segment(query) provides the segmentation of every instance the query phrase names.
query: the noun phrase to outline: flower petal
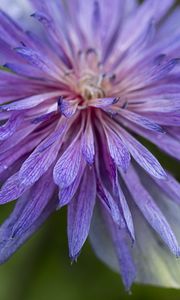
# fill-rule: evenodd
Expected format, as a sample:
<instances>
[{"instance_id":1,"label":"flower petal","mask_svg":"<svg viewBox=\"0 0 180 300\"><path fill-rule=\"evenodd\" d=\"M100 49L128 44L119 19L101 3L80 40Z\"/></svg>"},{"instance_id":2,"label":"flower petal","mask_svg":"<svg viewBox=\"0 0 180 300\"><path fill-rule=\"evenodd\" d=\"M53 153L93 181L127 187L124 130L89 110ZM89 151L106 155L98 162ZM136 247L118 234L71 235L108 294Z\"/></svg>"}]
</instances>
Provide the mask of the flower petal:
<instances>
[{"instance_id":1,"label":"flower petal","mask_svg":"<svg viewBox=\"0 0 180 300\"><path fill-rule=\"evenodd\" d=\"M84 176L82 180L81 186L78 198L71 201L68 207L68 231L69 253L70 257L73 261L76 260L87 237L89 232L91 220L95 203L96 195L96 184L94 170L87 167Z\"/></svg>"},{"instance_id":2,"label":"flower petal","mask_svg":"<svg viewBox=\"0 0 180 300\"><path fill-rule=\"evenodd\" d=\"M51 199L51 201L46 206L43 211L38 218L34 220L31 224L29 223L28 229L23 232L24 231L20 232L23 233L16 236L15 234L13 237L13 229L15 225L18 221L21 216L22 213L28 202L29 198L29 193L21 198L20 198L17 203L14 210L8 219L1 225L0 230L0 263L4 263L5 261L9 259L9 258L28 238L38 230L40 226L44 223L51 213L55 211L56 210L56 206L57 204L56 199ZM28 199L27 197L28 194Z\"/></svg>"},{"instance_id":3,"label":"flower petal","mask_svg":"<svg viewBox=\"0 0 180 300\"><path fill-rule=\"evenodd\" d=\"M90 233L90 241L95 252L97 256L109 266L121 274L124 284L127 290L130 290L132 284L135 279L136 275L136 270L131 253L131 247L129 242L128 244L128 236L124 230L120 230L112 223L110 219L108 219L108 215L104 213L103 208L98 205L95 210L91 226Z\"/></svg>"},{"instance_id":4,"label":"flower petal","mask_svg":"<svg viewBox=\"0 0 180 300\"><path fill-rule=\"evenodd\" d=\"M170 253L166 247L162 244L161 240L154 232L147 223L140 213L134 207L133 211L134 213L134 217L135 227L138 232L137 241L136 247L133 248L133 255L136 262L137 270L137 275L136 282L141 283L170 288L180 288L180 267L179 260ZM179 234L179 206L173 207L172 201L166 209L168 221L170 215L172 219L176 215L175 221L174 223L177 230L177 234ZM159 203L161 202L163 206L163 199L160 199Z\"/></svg>"},{"instance_id":5,"label":"flower petal","mask_svg":"<svg viewBox=\"0 0 180 300\"><path fill-rule=\"evenodd\" d=\"M143 186L138 176L132 166L131 166L126 174L122 174L123 177L130 193L136 204L144 216L155 231L159 234L162 239L172 252L172 253L178 257L180 254L180 249L178 243L174 234L170 226L159 208L156 204L151 196L148 192Z\"/></svg>"},{"instance_id":6,"label":"flower petal","mask_svg":"<svg viewBox=\"0 0 180 300\"><path fill-rule=\"evenodd\" d=\"M118 135L117 135L111 130L107 128L106 130L105 128L106 139L107 137L107 142L110 154L116 165L120 168L122 168L123 171L126 172L130 163L130 154L126 146L126 142L125 144Z\"/></svg>"},{"instance_id":7,"label":"flower petal","mask_svg":"<svg viewBox=\"0 0 180 300\"><path fill-rule=\"evenodd\" d=\"M22 114L14 113L16 114L12 114L9 119L5 124L0 127L0 141L2 141L8 139L18 128L21 123L22 123L23 119L23 115Z\"/></svg>"},{"instance_id":8,"label":"flower petal","mask_svg":"<svg viewBox=\"0 0 180 300\"><path fill-rule=\"evenodd\" d=\"M56 129L53 133L40 143L36 149L34 151L23 164L19 172L19 178L21 182L22 185L27 186L31 185L35 182L45 173L55 160L57 156L62 143L62 137L65 133L67 129L67 125L66 120L60 120L59 124L58 124Z\"/></svg>"},{"instance_id":9,"label":"flower petal","mask_svg":"<svg viewBox=\"0 0 180 300\"><path fill-rule=\"evenodd\" d=\"M44 209L53 195L53 194L55 190L55 186L51 179L52 174L52 171L47 173L32 187L32 189L28 191L26 197L28 197L28 200L26 205L22 211L20 216L14 225L12 231L12 237L24 235L22 234L27 231L31 226L39 217L43 212Z\"/></svg>"},{"instance_id":10,"label":"flower petal","mask_svg":"<svg viewBox=\"0 0 180 300\"><path fill-rule=\"evenodd\" d=\"M81 181L82 175L83 177L85 167L85 163L83 164L82 162L81 169L80 167L79 172L72 184L66 188L62 189L59 190L59 202L58 209L68 204L70 204L69 203L75 195L79 187Z\"/></svg>"},{"instance_id":11,"label":"flower petal","mask_svg":"<svg viewBox=\"0 0 180 300\"><path fill-rule=\"evenodd\" d=\"M123 132L123 134L121 135L124 142L127 146L128 147L130 152L133 157L138 163L142 167L150 174L155 177L160 179L164 179L168 177L160 164L156 158L139 142L133 137L124 130L122 128L119 130Z\"/></svg>"},{"instance_id":12,"label":"flower petal","mask_svg":"<svg viewBox=\"0 0 180 300\"><path fill-rule=\"evenodd\" d=\"M54 180L57 185L61 188L63 189L71 185L75 179L78 173L82 163L81 150L80 140L74 140L62 155L56 164L54 168L54 173L53 171L54 176Z\"/></svg>"},{"instance_id":13,"label":"flower petal","mask_svg":"<svg viewBox=\"0 0 180 300\"><path fill-rule=\"evenodd\" d=\"M91 121L90 119L87 120L87 124L85 130L85 131L82 136L82 153L86 161L91 165L94 163L95 150L94 139L94 135L92 126ZM89 116L88 118L90 118Z\"/></svg>"}]
</instances>

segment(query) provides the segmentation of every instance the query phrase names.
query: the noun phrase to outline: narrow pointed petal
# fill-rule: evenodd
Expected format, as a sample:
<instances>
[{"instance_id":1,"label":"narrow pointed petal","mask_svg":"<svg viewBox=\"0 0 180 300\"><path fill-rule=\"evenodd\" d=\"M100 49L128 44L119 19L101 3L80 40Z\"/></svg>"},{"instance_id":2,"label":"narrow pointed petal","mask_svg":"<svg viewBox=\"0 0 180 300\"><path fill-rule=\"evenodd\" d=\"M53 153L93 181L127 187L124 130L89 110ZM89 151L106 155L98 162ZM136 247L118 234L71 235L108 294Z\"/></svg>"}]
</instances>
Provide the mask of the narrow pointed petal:
<instances>
[{"instance_id":1,"label":"narrow pointed petal","mask_svg":"<svg viewBox=\"0 0 180 300\"><path fill-rule=\"evenodd\" d=\"M28 200L26 205L22 211L20 216L13 227L12 234L13 237L18 236L20 236L30 228L31 226L38 218L42 213L44 209L48 203L49 199L52 197L55 190L55 186L53 182L51 180L51 175L49 171L48 173L35 184L30 192L27 193Z\"/></svg>"},{"instance_id":2,"label":"narrow pointed petal","mask_svg":"<svg viewBox=\"0 0 180 300\"><path fill-rule=\"evenodd\" d=\"M132 255L130 251L129 246L126 240L127 238L127 232L116 227L115 228L111 228L112 232L112 236L119 264L120 270L120 274L121 274L124 285L127 291L130 291L132 285L135 280L136 276L136 269L135 264L133 260Z\"/></svg>"},{"instance_id":3,"label":"narrow pointed petal","mask_svg":"<svg viewBox=\"0 0 180 300\"><path fill-rule=\"evenodd\" d=\"M37 181L49 168L52 165L56 158L58 154L61 144L59 140L56 138L62 138L62 137L65 133L67 128L66 125L62 119L61 121L54 132L44 140L38 146L34 151L23 164L20 170L19 174L19 178L21 182L21 184L27 186L31 185Z\"/></svg>"},{"instance_id":4,"label":"narrow pointed petal","mask_svg":"<svg viewBox=\"0 0 180 300\"><path fill-rule=\"evenodd\" d=\"M84 173L85 165L86 164L82 164L80 169L79 172L79 173L76 177L76 178L71 185L66 188L63 189L63 188L59 190L59 200L58 209L61 208L66 205L70 203L71 199L72 200L76 193L80 185L81 179Z\"/></svg>"},{"instance_id":5,"label":"narrow pointed petal","mask_svg":"<svg viewBox=\"0 0 180 300\"><path fill-rule=\"evenodd\" d=\"M3 263L10 258L10 257L26 240L30 238L30 236L34 234L47 219L51 213L55 211L57 203L55 199L52 199L37 219L29 225L27 230L21 234L13 236L13 229L15 225L18 221L24 208L27 204L28 203L28 199L25 194L23 197L19 199L16 205L14 210L8 219L1 225L0 230L0 261L1 265Z\"/></svg>"},{"instance_id":6,"label":"narrow pointed petal","mask_svg":"<svg viewBox=\"0 0 180 300\"><path fill-rule=\"evenodd\" d=\"M128 205L127 201L124 195L122 189L121 191L120 183L116 182L117 195L118 197L120 207L122 211L122 212L126 225L128 231L133 242L134 240L135 242L135 237L134 226L132 217L131 212ZM118 178L117 176L117 180L118 182Z\"/></svg>"},{"instance_id":7,"label":"narrow pointed petal","mask_svg":"<svg viewBox=\"0 0 180 300\"><path fill-rule=\"evenodd\" d=\"M121 230L116 227L108 217L108 215L103 211L101 207L97 206L95 210L92 222L90 233L90 241L92 245L93 249L98 257L109 266L121 274L125 288L129 291L136 277L136 269L135 264L132 257L130 244L128 241L128 236L125 231L121 229Z\"/></svg>"},{"instance_id":8,"label":"narrow pointed petal","mask_svg":"<svg viewBox=\"0 0 180 300\"><path fill-rule=\"evenodd\" d=\"M178 202L176 203L180 203L180 184L172 175L168 174L168 177L166 181L166 184L162 184L164 183L160 180L155 180L156 183L172 200Z\"/></svg>"},{"instance_id":9,"label":"narrow pointed petal","mask_svg":"<svg viewBox=\"0 0 180 300\"><path fill-rule=\"evenodd\" d=\"M78 140L74 140L67 149L62 155L56 164L54 170L54 180L57 185L61 188L65 188L71 185L75 179L78 173L82 163L81 152L81 148L80 141Z\"/></svg>"},{"instance_id":10,"label":"narrow pointed petal","mask_svg":"<svg viewBox=\"0 0 180 300\"><path fill-rule=\"evenodd\" d=\"M97 188L97 190L98 196L102 203L109 213L115 223L121 228L125 228L126 225L125 224L123 216L117 201L112 196L104 186L102 182L98 181Z\"/></svg>"},{"instance_id":11,"label":"narrow pointed petal","mask_svg":"<svg viewBox=\"0 0 180 300\"><path fill-rule=\"evenodd\" d=\"M166 131L160 126L152 120L145 117L139 114L137 114L129 110L128 111L126 110L121 109L120 112L121 115L125 118L132 122L138 124L136 125L142 126L142 127L152 131L163 133Z\"/></svg>"},{"instance_id":12,"label":"narrow pointed petal","mask_svg":"<svg viewBox=\"0 0 180 300\"><path fill-rule=\"evenodd\" d=\"M48 100L55 98L59 96L59 92L49 92L51 93L47 93L33 96L28 98L13 102L13 103L2 105L4 106L0 106L0 110L3 111L17 111L22 110L29 109L33 107L37 106L41 103Z\"/></svg>"},{"instance_id":13,"label":"narrow pointed petal","mask_svg":"<svg viewBox=\"0 0 180 300\"><path fill-rule=\"evenodd\" d=\"M82 141L82 153L86 161L91 165L94 163L95 150L94 137L93 129L92 127L91 120L89 120L88 119L87 124L84 134L83 132Z\"/></svg>"},{"instance_id":14,"label":"narrow pointed petal","mask_svg":"<svg viewBox=\"0 0 180 300\"><path fill-rule=\"evenodd\" d=\"M123 129L123 134L121 135L124 142L127 146L128 147L130 152L133 157L138 163L142 167L150 174L155 177L160 179L164 179L168 177L160 164L154 156L139 142L129 134L125 131Z\"/></svg>"},{"instance_id":15,"label":"narrow pointed petal","mask_svg":"<svg viewBox=\"0 0 180 300\"><path fill-rule=\"evenodd\" d=\"M8 179L3 185L1 188L0 193L0 204L4 204L9 202L15 200L23 194L25 190L25 189L24 185L23 187L19 179L19 174L18 172L9 177Z\"/></svg>"},{"instance_id":16,"label":"narrow pointed petal","mask_svg":"<svg viewBox=\"0 0 180 300\"><path fill-rule=\"evenodd\" d=\"M96 195L96 184L94 170L87 168L83 177L79 194L78 198L72 200L68 207L68 234L69 250L69 254L72 260L76 260L80 252L83 245L87 238L89 232L91 220L94 208Z\"/></svg>"},{"instance_id":17,"label":"narrow pointed petal","mask_svg":"<svg viewBox=\"0 0 180 300\"><path fill-rule=\"evenodd\" d=\"M122 175L134 201L144 216L152 227L159 235L172 252L172 253L178 257L180 254L180 249L176 238L170 226L159 208L156 204L151 196L141 183L139 178L134 169L131 167L127 173Z\"/></svg>"},{"instance_id":18,"label":"narrow pointed petal","mask_svg":"<svg viewBox=\"0 0 180 300\"><path fill-rule=\"evenodd\" d=\"M8 138L14 133L22 122L23 120L23 115L17 114L12 114L8 121L3 125L0 128L0 141L6 140Z\"/></svg>"},{"instance_id":19,"label":"narrow pointed petal","mask_svg":"<svg viewBox=\"0 0 180 300\"><path fill-rule=\"evenodd\" d=\"M119 100L119 98L100 98L91 100L88 102L88 106L90 106L98 108L104 108L108 106L110 106L116 104Z\"/></svg>"},{"instance_id":20,"label":"narrow pointed petal","mask_svg":"<svg viewBox=\"0 0 180 300\"><path fill-rule=\"evenodd\" d=\"M105 130L108 146L110 154L116 165L120 168L122 168L123 171L126 172L130 163L130 154L127 148L125 143L121 140L119 136L115 134L112 130L107 130L109 129Z\"/></svg>"}]
</instances>

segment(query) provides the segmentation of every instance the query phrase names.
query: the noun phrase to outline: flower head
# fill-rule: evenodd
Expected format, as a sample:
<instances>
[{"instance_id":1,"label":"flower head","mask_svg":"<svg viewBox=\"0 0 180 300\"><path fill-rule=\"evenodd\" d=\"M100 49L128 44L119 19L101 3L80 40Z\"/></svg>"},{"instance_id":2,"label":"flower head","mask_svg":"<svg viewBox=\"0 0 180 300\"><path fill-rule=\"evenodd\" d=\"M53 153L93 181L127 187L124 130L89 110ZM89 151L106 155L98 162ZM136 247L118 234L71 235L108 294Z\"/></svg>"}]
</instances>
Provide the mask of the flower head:
<instances>
[{"instance_id":1,"label":"flower head","mask_svg":"<svg viewBox=\"0 0 180 300\"><path fill-rule=\"evenodd\" d=\"M42 24L37 35L31 31L25 32L3 12L0 13L0 43L2 67L0 73L0 116L2 123L0 130L0 165L1 179L4 183L0 191L0 201L1 205L17 198L17 203L13 212L1 227L0 234L0 262L7 260L16 250L47 218L55 210L67 205L69 255L72 261L77 259L90 231L90 240L97 255L109 265L119 269L124 285L128 290L134 281L179 287L179 263L173 256L178 257L180 253L177 228L179 224L180 185L169 173L165 171L153 154L139 140L140 136L149 141L176 159L180 159L180 123L179 28L176 22L179 9L175 10L165 19L173 4L173 0L146 0L140 5L134 0L86 0L51 1L41 0L30 0L36 10L31 16Z\"/></svg>"}]
</instances>

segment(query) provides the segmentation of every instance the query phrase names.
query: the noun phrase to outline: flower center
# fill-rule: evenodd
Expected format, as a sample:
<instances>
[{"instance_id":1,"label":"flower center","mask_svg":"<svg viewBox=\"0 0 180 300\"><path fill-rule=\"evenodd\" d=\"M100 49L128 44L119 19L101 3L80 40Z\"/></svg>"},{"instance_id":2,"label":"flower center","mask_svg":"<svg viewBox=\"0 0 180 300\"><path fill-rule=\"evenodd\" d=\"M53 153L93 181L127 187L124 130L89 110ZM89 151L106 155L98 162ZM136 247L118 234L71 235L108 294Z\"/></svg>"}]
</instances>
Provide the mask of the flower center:
<instances>
[{"instance_id":1,"label":"flower center","mask_svg":"<svg viewBox=\"0 0 180 300\"><path fill-rule=\"evenodd\" d=\"M85 73L80 79L78 83L78 89L84 101L87 101L92 99L101 98L105 97L106 94L104 88L103 80L103 76L98 76L94 74L89 73Z\"/></svg>"}]
</instances>

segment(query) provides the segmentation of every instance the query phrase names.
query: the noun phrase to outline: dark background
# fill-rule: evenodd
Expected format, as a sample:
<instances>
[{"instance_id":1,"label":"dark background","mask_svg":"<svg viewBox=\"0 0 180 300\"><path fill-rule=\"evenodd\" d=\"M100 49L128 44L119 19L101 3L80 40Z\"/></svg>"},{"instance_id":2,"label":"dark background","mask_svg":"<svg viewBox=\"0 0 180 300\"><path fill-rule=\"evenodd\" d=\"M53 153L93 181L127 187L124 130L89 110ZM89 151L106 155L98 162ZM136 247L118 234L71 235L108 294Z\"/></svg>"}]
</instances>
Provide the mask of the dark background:
<instances>
[{"instance_id":1,"label":"dark background","mask_svg":"<svg viewBox=\"0 0 180 300\"><path fill-rule=\"evenodd\" d=\"M93 300L99 299L108 300L117 300L121 299L140 300L162 299L165 300L180 300L180 290L168 289L164 289L146 286L134 285L132 289L132 295L125 294L119 275L112 272L96 258L91 248L87 242L77 262L71 266L68 256L67 240L66 235L66 209L63 209L50 218L38 233L37 233L5 264L0 267L0 300L57 300L61 299L66 300L82 300L80 299ZM155 147L150 146L151 150L159 158L160 162L174 173L176 177L180 179L179 172L180 168L178 164L164 155L160 154ZM0 207L0 222L3 221L12 209L12 204Z\"/></svg>"}]
</instances>

